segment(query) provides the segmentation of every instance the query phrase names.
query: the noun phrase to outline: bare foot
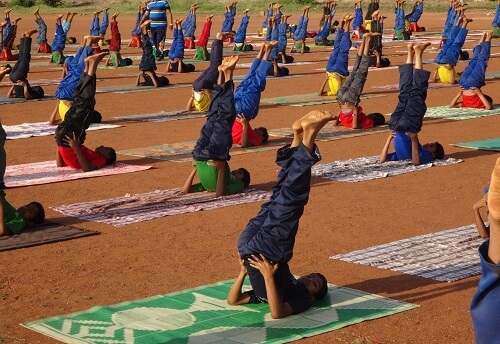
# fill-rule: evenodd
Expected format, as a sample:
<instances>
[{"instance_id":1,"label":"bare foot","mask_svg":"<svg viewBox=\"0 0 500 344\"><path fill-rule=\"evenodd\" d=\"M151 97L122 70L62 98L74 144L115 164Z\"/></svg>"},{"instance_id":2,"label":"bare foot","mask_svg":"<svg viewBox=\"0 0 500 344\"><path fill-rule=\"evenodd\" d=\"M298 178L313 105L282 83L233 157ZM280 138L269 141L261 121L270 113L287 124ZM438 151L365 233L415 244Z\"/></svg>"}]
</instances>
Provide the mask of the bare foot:
<instances>
[{"instance_id":1,"label":"bare foot","mask_svg":"<svg viewBox=\"0 0 500 344\"><path fill-rule=\"evenodd\" d=\"M500 223L500 158L497 159L495 167L492 173L487 203L489 212L489 220L494 223L498 226Z\"/></svg>"},{"instance_id":2,"label":"bare foot","mask_svg":"<svg viewBox=\"0 0 500 344\"><path fill-rule=\"evenodd\" d=\"M206 21L211 21L213 17L213 15L208 16L206 17Z\"/></svg>"},{"instance_id":3,"label":"bare foot","mask_svg":"<svg viewBox=\"0 0 500 344\"><path fill-rule=\"evenodd\" d=\"M9 9L4 12L6 16L9 15L12 10L13 9Z\"/></svg>"},{"instance_id":4,"label":"bare foot","mask_svg":"<svg viewBox=\"0 0 500 344\"><path fill-rule=\"evenodd\" d=\"M63 14L59 14L56 18L56 19L60 19L64 17L64 15Z\"/></svg>"},{"instance_id":5,"label":"bare foot","mask_svg":"<svg viewBox=\"0 0 500 344\"><path fill-rule=\"evenodd\" d=\"M414 51L417 53L422 53L425 49L431 45L430 41L425 43L421 44L415 44L413 47Z\"/></svg>"},{"instance_id":6,"label":"bare foot","mask_svg":"<svg viewBox=\"0 0 500 344\"><path fill-rule=\"evenodd\" d=\"M250 10L248 7L247 10L246 8L243 12L243 16L244 14L246 16Z\"/></svg>"},{"instance_id":7,"label":"bare foot","mask_svg":"<svg viewBox=\"0 0 500 344\"><path fill-rule=\"evenodd\" d=\"M102 12L107 13L110 8L104 8L102 11Z\"/></svg>"},{"instance_id":8,"label":"bare foot","mask_svg":"<svg viewBox=\"0 0 500 344\"><path fill-rule=\"evenodd\" d=\"M32 31L28 31L24 32L24 36L26 37L30 37L34 34L38 32L37 30L30 30Z\"/></svg>"},{"instance_id":9,"label":"bare foot","mask_svg":"<svg viewBox=\"0 0 500 344\"><path fill-rule=\"evenodd\" d=\"M218 32L216 35L216 39L221 40L222 40L230 36L232 34L228 32Z\"/></svg>"},{"instance_id":10,"label":"bare foot","mask_svg":"<svg viewBox=\"0 0 500 344\"><path fill-rule=\"evenodd\" d=\"M39 12L40 10L41 9L37 8L34 13L34 15L38 17L39 16Z\"/></svg>"},{"instance_id":11,"label":"bare foot","mask_svg":"<svg viewBox=\"0 0 500 344\"><path fill-rule=\"evenodd\" d=\"M268 41L270 42L266 42L265 45L267 50L270 50L274 48L278 43L277 41Z\"/></svg>"}]
</instances>

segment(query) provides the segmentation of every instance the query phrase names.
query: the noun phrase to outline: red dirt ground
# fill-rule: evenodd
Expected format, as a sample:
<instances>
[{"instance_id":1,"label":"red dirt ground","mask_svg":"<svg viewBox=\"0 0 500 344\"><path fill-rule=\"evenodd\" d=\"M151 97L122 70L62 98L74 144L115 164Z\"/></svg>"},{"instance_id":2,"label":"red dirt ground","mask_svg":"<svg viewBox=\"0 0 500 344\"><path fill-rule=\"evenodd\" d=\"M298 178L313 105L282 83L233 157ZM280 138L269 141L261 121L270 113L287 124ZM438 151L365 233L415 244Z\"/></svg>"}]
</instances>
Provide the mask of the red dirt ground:
<instances>
[{"instance_id":1,"label":"red dirt ground","mask_svg":"<svg viewBox=\"0 0 500 344\"><path fill-rule=\"evenodd\" d=\"M99 305L108 305L172 292L234 278L238 271L236 241L241 230L261 206L257 203L157 219L119 228L62 216L48 207L183 186L192 164L118 156L119 161L154 165L153 169L138 173L87 179L7 190L8 200L17 206L36 198L45 205L48 220L100 231L101 235L64 242L0 253L0 343L56 343L52 339L19 326L20 323L83 310ZM314 179L309 203L302 218L291 266L293 272L299 275L315 270L323 272L332 283L418 304L420 308L377 320L369 321L303 340L304 343L351 343L365 337L376 343L472 343L473 335L469 311L469 303L479 280L477 276L450 283L439 283L432 280L330 259L329 256L405 238L457 227L473 223L472 204L481 197L483 188L488 181L497 153L462 149L448 144L494 137L500 128L500 115L464 121L426 120L420 138L422 142L439 140L444 145L448 157L463 158L463 163L384 179L353 184ZM86 144L89 148L108 143L118 150L197 139L204 118L161 123L119 122L123 128L90 132ZM126 94L97 94L97 109L102 113L105 122L114 122L113 116L182 109L189 98L190 88L168 89ZM314 69L325 67L330 49L312 49L314 53L294 56L298 61L319 61L316 65L290 66L291 74L305 74L302 78L268 82L263 97L317 92L325 73ZM324 162L379 154L386 138L386 132L361 137L319 143ZM55 145L52 136L10 141L6 143L9 165L54 159ZM231 167L246 166L252 174L252 186L269 191L275 179L274 151L234 156L231 160ZM287 127L311 109L337 110L337 104L303 107L263 106L253 126L276 128ZM365 92L382 92L387 96L362 101L367 112L391 113L397 101L397 92L370 88L374 85L398 83L397 69L369 73ZM54 101L1 105L2 124L9 125L47 120L55 104ZM136 69L98 71L98 86L134 83L135 78L121 74L137 73ZM427 106L446 105L457 92L457 88L429 89ZM471 29L490 29L491 16L484 16L485 11L470 11ZM431 31L441 31L444 15L425 13L421 23ZM59 68L33 67L30 80L60 76ZM78 16L70 33L80 38L87 33L90 17ZM134 19L130 16L119 17L123 38L127 39ZM172 83L189 83L200 74L168 75ZM489 81L482 91L497 98L500 81ZM24 15L19 32L35 28L32 15ZM406 49L403 42L386 44L387 54ZM248 33L256 32L263 18L254 15ZM488 71L500 71L500 58L491 57ZM214 18L213 35L220 28L221 16ZM123 55L138 55L140 51L124 47ZM404 62L404 56L390 57L393 65ZM310 29L314 29L319 18L315 13L311 20ZM250 62L254 55L243 55L240 62ZM46 93L53 94L56 86L45 86ZM390 27L394 18L390 12L386 27ZM204 69L208 63L196 64L197 69ZM244 74L248 69L238 69L235 74ZM472 48L476 42L468 42L465 47ZM7 86L1 86L0 92L7 93ZM46 16L47 23L52 23L52 17ZM49 37L54 33L49 24ZM457 70L466 68L462 62ZM198 19L199 31L203 19ZM491 53L500 52L496 46Z\"/></svg>"}]
</instances>

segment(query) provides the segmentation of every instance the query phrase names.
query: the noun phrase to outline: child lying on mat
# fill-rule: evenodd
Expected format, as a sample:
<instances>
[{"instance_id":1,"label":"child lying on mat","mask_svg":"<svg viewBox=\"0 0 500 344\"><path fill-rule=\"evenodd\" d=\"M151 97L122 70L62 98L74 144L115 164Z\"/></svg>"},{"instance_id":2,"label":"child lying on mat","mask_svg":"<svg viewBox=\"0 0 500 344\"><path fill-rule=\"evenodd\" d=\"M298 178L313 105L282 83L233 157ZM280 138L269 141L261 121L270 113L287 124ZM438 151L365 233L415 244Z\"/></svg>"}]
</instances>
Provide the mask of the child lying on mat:
<instances>
[{"instance_id":1,"label":"child lying on mat","mask_svg":"<svg viewBox=\"0 0 500 344\"><path fill-rule=\"evenodd\" d=\"M369 55L370 42L373 37L380 36L380 33L366 33L363 37L362 42L358 49L354 64L353 69L349 76L337 93L337 98L340 108L338 118L334 120L334 125L338 125L339 123L345 127L355 129L366 129L385 124L385 118L382 114L377 113L366 115L360 105L359 107L361 93L362 93L367 77L370 58Z\"/></svg>"},{"instance_id":2,"label":"child lying on mat","mask_svg":"<svg viewBox=\"0 0 500 344\"><path fill-rule=\"evenodd\" d=\"M492 32L490 31L485 31L482 35L479 43L474 49L472 58L462 74L459 81L460 91L452 101L449 107L455 107L459 105L462 107L475 108L484 108L488 110L492 110L492 98L482 93L481 87L485 85L485 77L487 65L490 55Z\"/></svg>"},{"instance_id":3,"label":"child lying on mat","mask_svg":"<svg viewBox=\"0 0 500 344\"><path fill-rule=\"evenodd\" d=\"M479 248L479 254L481 262L482 274L477 290L472 300L470 311L473 323L475 338L475 343L480 344L500 343L500 331L497 330L500 326L500 319L498 316L498 311L500 307L500 199L500 159L497 159L496 164L492 173L490 186L487 198L487 204L489 213L488 218L490 222L490 239L485 241Z\"/></svg>"},{"instance_id":4,"label":"child lying on mat","mask_svg":"<svg viewBox=\"0 0 500 344\"><path fill-rule=\"evenodd\" d=\"M90 150L83 145L86 137L86 130L90 125L92 119L91 115L94 109L96 85L96 71L99 63L107 53L101 53L90 56L85 59L85 68L75 91L74 100L66 114L63 122L58 125L55 135L57 146L56 162L58 167L68 166L77 169L81 169L86 172L101 168L106 165L113 164L116 160L116 154L114 148L101 146L97 147L95 151Z\"/></svg>"},{"instance_id":5,"label":"child lying on mat","mask_svg":"<svg viewBox=\"0 0 500 344\"><path fill-rule=\"evenodd\" d=\"M408 53L406 64L399 66L400 80L400 88L399 100L395 110L392 114L389 123L390 133L383 148L380 158L380 162L403 160L412 160L413 165L417 165L429 163L434 159L442 159L444 156L444 150L441 144L437 142L420 145L417 133L421 130L423 118L427 109L425 102L428 86L428 81L430 73L422 69L422 57L423 53L430 43L424 44L408 44ZM395 152L388 154L388 150L393 137Z\"/></svg>"},{"instance_id":6,"label":"child lying on mat","mask_svg":"<svg viewBox=\"0 0 500 344\"><path fill-rule=\"evenodd\" d=\"M22 206L16 210L5 198L4 185L3 181L6 168L6 154L4 146L6 138L6 134L0 122L0 203L0 236L19 233L24 229L28 227L43 223L45 218L44 208L39 202L32 202L26 205Z\"/></svg>"},{"instance_id":7,"label":"child lying on mat","mask_svg":"<svg viewBox=\"0 0 500 344\"><path fill-rule=\"evenodd\" d=\"M293 123L294 137L293 141L278 150L276 162L281 168L277 184L273 188L273 193L269 201L263 204L257 216L251 219L239 237L238 250L240 257L240 271L227 297L228 304L237 305L268 302L272 319L284 318L290 315L300 313L310 308L313 302L322 299L328 293L327 279L321 273L312 273L296 279L290 271L288 263L292 259L294 245L300 219L308 202L311 183L311 167L322 158L315 142L316 135L327 122L337 118L331 112L314 110ZM242 292L242 285L248 273L253 290Z\"/></svg>"},{"instance_id":8,"label":"child lying on mat","mask_svg":"<svg viewBox=\"0 0 500 344\"><path fill-rule=\"evenodd\" d=\"M206 123L201 130L199 138L192 153L195 167L189 176L183 188L183 192L215 191L217 197L225 195L239 193L250 184L250 175L246 169L240 168L231 172L227 162L230 158L229 150L232 145L231 128L235 120L236 114L234 103L234 93L233 72L238 59L237 55L225 58L218 68L219 72L218 85L215 86ZM193 179L198 172L200 183L193 185Z\"/></svg>"}]
</instances>

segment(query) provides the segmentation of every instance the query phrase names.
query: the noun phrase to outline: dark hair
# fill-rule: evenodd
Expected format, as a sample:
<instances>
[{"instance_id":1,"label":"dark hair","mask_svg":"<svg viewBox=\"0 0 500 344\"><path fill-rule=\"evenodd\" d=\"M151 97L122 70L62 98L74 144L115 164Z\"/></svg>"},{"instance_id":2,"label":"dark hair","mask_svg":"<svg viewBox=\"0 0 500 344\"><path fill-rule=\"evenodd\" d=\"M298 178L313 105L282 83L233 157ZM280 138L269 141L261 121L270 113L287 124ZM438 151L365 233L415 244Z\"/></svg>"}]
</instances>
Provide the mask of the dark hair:
<instances>
[{"instance_id":1,"label":"dark hair","mask_svg":"<svg viewBox=\"0 0 500 344\"><path fill-rule=\"evenodd\" d=\"M250 182L250 173L244 168L238 168L237 171L239 171L243 173L243 177L242 181L244 182L244 186L245 188L249 186Z\"/></svg>"},{"instance_id":2,"label":"dark hair","mask_svg":"<svg viewBox=\"0 0 500 344\"><path fill-rule=\"evenodd\" d=\"M443 159L445 154L443 146L438 142L436 142L436 148L434 152L434 158L437 159Z\"/></svg>"},{"instance_id":3,"label":"dark hair","mask_svg":"<svg viewBox=\"0 0 500 344\"><path fill-rule=\"evenodd\" d=\"M469 53L466 51L461 50L459 54L459 60L469 60Z\"/></svg>"},{"instance_id":4,"label":"dark hair","mask_svg":"<svg viewBox=\"0 0 500 344\"><path fill-rule=\"evenodd\" d=\"M289 74L289 69L285 67L281 67L281 76L288 76Z\"/></svg>"},{"instance_id":5,"label":"dark hair","mask_svg":"<svg viewBox=\"0 0 500 344\"><path fill-rule=\"evenodd\" d=\"M328 283L326 278L323 274L319 273L314 273L320 277L323 283L319 291L314 294L314 296L315 300L319 300L323 299L326 295L328 291Z\"/></svg>"},{"instance_id":6,"label":"dark hair","mask_svg":"<svg viewBox=\"0 0 500 344\"><path fill-rule=\"evenodd\" d=\"M493 101L492 97L488 96L490 95L483 94L484 96L488 101L488 103L489 101L491 105L493 105Z\"/></svg>"},{"instance_id":7,"label":"dark hair","mask_svg":"<svg viewBox=\"0 0 500 344\"><path fill-rule=\"evenodd\" d=\"M184 64L184 68L183 69L187 72L194 72L195 70L195 66L193 64L189 63L188 64Z\"/></svg>"},{"instance_id":8,"label":"dark hair","mask_svg":"<svg viewBox=\"0 0 500 344\"><path fill-rule=\"evenodd\" d=\"M133 64L133 62L131 58L126 58L124 59L125 63L125 66L128 66Z\"/></svg>"},{"instance_id":9,"label":"dark hair","mask_svg":"<svg viewBox=\"0 0 500 344\"><path fill-rule=\"evenodd\" d=\"M45 219L45 212L43 206L38 202L33 201L28 205L32 205L36 207L37 209L37 210L33 219L32 220L35 225L43 223Z\"/></svg>"},{"instance_id":10,"label":"dark hair","mask_svg":"<svg viewBox=\"0 0 500 344\"><path fill-rule=\"evenodd\" d=\"M335 20L332 24L332 26L338 26L339 25L339 21L337 20Z\"/></svg>"},{"instance_id":11,"label":"dark hair","mask_svg":"<svg viewBox=\"0 0 500 344\"><path fill-rule=\"evenodd\" d=\"M32 91L36 94L32 94L33 98L40 98L44 97L44 91L42 87L40 86L33 86L32 88L31 86Z\"/></svg>"},{"instance_id":12,"label":"dark hair","mask_svg":"<svg viewBox=\"0 0 500 344\"><path fill-rule=\"evenodd\" d=\"M375 126L384 125L385 123L385 116L380 113L372 113L367 116L367 117L371 119L373 121L374 125Z\"/></svg>"},{"instance_id":13,"label":"dark hair","mask_svg":"<svg viewBox=\"0 0 500 344\"><path fill-rule=\"evenodd\" d=\"M381 67L386 67L390 66L391 63L389 59L387 58L382 57L380 63L381 61Z\"/></svg>"},{"instance_id":14,"label":"dark hair","mask_svg":"<svg viewBox=\"0 0 500 344\"><path fill-rule=\"evenodd\" d=\"M261 134L258 136L261 136L262 139L262 143L268 142L269 136L267 129L264 127L257 127L259 128L255 128L255 132L260 131Z\"/></svg>"},{"instance_id":15,"label":"dark hair","mask_svg":"<svg viewBox=\"0 0 500 344\"><path fill-rule=\"evenodd\" d=\"M109 156L110 157L106 158L106 165L110 165L116 162L116 153L114 149L112 148L110 148Z\"/></svg>"}]
</instances>

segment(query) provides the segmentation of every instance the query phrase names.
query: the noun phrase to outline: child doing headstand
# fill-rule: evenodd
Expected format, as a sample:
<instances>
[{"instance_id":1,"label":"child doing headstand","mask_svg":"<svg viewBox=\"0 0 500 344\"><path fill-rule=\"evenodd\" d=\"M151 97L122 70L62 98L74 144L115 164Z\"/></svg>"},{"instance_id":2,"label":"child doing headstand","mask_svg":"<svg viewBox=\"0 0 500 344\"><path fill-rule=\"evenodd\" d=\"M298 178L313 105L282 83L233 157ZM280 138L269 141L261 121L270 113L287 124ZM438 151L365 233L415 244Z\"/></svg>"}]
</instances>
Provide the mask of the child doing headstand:
<instances>
[{"instance_id":1,"label":"child doing headstand","mask_svg":"<svg viewBox=\"0 0 500 344\"><path fill-rule=\"evenodd\" d=\"M289 264L292 256L300 219L308 202L311 183L311 167L322 159L319 150L315 143L316 135L327 122L336 118L332 113L315 110L293 123L294 135L293 142L277 150L276 162L281 169L269 201L263 204L258 215L251 219L239 237L238 244L240 271L227 297L228 304L233 305L260 303L268 303L271 317L277 319L300 313L310 308L314 301L321 300L328 293L327 279L321 273L312 273L296 279L290 271ZM243 292L242 287L247 274L253 290Z\"/></svg>"},{"instance_id":2,"label":"child doing headstand","mask_svg":"<svg viewBox=\"0 0 500 344\"><path fill-rule=\"evenodd\" d=\"M234 36L234 51L238 51L242 52L247 51L252 51L254 47L250 44L246 42L246 36L247 28L249 21L250 17L248 15L249 9L245 9L243 12L243 16L239 27L238 30Z\"/></svg>"},{"instance_id":3,"label":"child doing headstand","mask_svg":"<svg viewBox=\"0 0 500 344\"><path fill-rule=\"evenodd\" d=\"M241 168L231 172L227 162L230 158L229 153L232 143L230 132L236 116L233 91L234 85L232 78L234 69L238 59L238 56L226 57L218 68L220 73L218 83L215 87L206 123L201 130L199 138L192 153L195 167L189 176L183 188L183 192L187 193L191 192L214 191L216 197L242 192L250 183L250 175L246 169ZM193 179L197 173L201 183L193 185Z\"/></svg>"},{"instance_id":4,"label":"child doing headstand","mask_svg":"<svg viewBox=\"0 0 500 344\"><path fill-rule=\"evenodd\" d=\"M418 132L421 130L423 118L427 109L425 101L427 95L429 72L422 69L422 55L424 51L431 43L424 44L408 44L408 54L406 64L399 66L400 80L400 91L398 103L389 121L389 127L391 131L383 148L380 158L380 162L402 160L411 160L414 166L422 164L430 163L432 159L442 159L444 156L444 151L442 145L437 142L420 145L418 138ZM389 147L393 137L395 152L388 154Z\"/></svg>"},{"instance_id":5,"label":"child doing headstand","mask_svg":"<svg viewBox=\"0 0 500 344\"><path fill-rule=\"evenodd\" d=\"M39 12L40 8L36 8L38 9L34 12L35 17L35 21L38 25L38 31L37 42L39 46L38 47L37 52L42 53L51 53L52 51L51 47L50 46L47 41L47 26L43 19L40 15Z\"/></svg>"},{"instance_id":6,"label":"child doing headstand","mask_svg":"<svg viewBox=\"0 0 500 344\"><path fill-rule=\"evenodd\" d=\"M59 124L56 130L55 137L57 146L56 161L58 167L68 166L75 169L81 169L86 172L101 168L107 165L113 164L116 160L116 154L114 149L110 147L100 146L93 151L83 145L86 137L86 130L90 126L95 102L96 80L96 72L98 64L107 53L100 53L85 58L85 69L76 88L73 102L66 114L64 121Z\"/></svg>"},{"instance_id":7,"label":"child doing headstand","mask_svg":"<svg viewBox=\"0 0 500 344\"><path fill-rule=\"evenodd\" d=\"M122 58L120 53L121 47L121 36L116 19L119 13L114 13L111 18L111 38L109 48L110 54L108 59L105 65L109 65L110 63L115 67L122 67L132 65L132 60L129 58Z\"/></svg>"},{"instance_id":8,"label":"child doing headstand","mask_svg":"<svg viewBox=\"0 0 500 344\"><path fill-rule=\"evenodd\" d=\"M210 36L210 32L212 24L212 20L213 16L207 16L202 31L198 40L195 45L196 47L196 53L194 57L194 59L201 60L205 61L210 59L210 54L207 49L208 41Z\"/></svg>"},{"instance_id":9,"label":"child doing headstand","mask_svg":"<svg viewBox=\"0 0 500 344\"><path fill-rule=\"evenodd\" d=\"M192 64L186 64L183 62L184 56L184 45L185 47L182 25L183 18L178 18L180 19L175 20L175 26L173 36L174 36L172 45L168 53L169 60L167 66L166 71L169 72L187 73L195 71L195 66Z\"/></svg>"},{"instance_id":10,"label":"child doing headstand","mask_svg":"<svg viewBox=\"0 0 500 344\"><path fill-rule=\"evenodd\" d=\"M158 77L155 71L156 67L155 57L153 54L153 46L148 35L148 31L151 20L146 20L140 26L143 34L142 38L143 44L142 48L143 52L141 61L139 67L141 73L137 76L136 83L137 86L147 86L162 87L167 86L169 82L168 78L164 76ZM144 80L144 82L141 82L141 76Z\"/></svg>"}]
</instances>

